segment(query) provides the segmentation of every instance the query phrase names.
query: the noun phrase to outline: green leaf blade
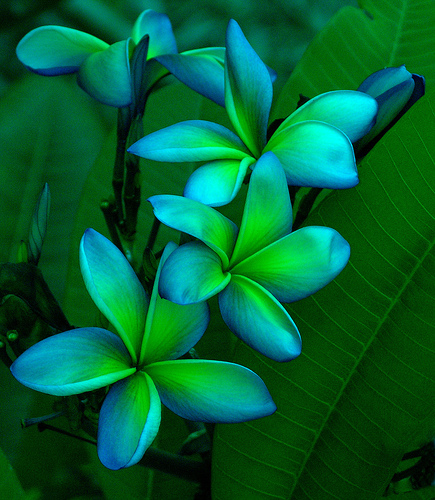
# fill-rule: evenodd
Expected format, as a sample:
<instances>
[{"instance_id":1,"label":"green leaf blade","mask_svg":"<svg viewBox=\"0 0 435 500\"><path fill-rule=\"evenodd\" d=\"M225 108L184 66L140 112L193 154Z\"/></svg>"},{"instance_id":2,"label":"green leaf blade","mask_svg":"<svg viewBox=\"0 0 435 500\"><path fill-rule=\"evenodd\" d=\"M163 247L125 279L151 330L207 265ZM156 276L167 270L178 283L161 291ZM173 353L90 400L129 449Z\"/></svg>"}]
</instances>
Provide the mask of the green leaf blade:
<instances>
[{"instance_id":1,"label":"green leaf blade","mask_svg":"<svg viewBox=\"0 0 435 500\"><path fill-rule=\"evenodd\" d=\"M356 89L364 79L372 73L385 67L406 65L408 71L425 76L428 87L435 79L435 4L429 0L385 0L379 1L361 0L359 9L350 6L342 8L316 37L306 51L284 87L274 109L274 118L285 117L295 109L300 93L310 98L327 91L339 89Z\"/></svg>"},{"instance_id":2,"label":"green leaf blade","mask_svg":"<svg viewBox=\"0 0 435 500\"><path fill-rule=\"evenodd\" d=\"M380 498L388 485L404 453L418 447L432 439L435 434L435 144L435 97L433 93L417 103L380 142L360 166L360 185L353 189L335 192L321 203L307 221L306 225L323 225L335 227L351 244L351 257L348 265L335 281L314 295L287 307L302 335L303 347L301 356L292 362L280 364L270 361L241 344L236 348L235 361L252 369L264 379L278 407L277 413L265 419L230 427L218 426L215 435L214 466L213 480L217 498L270 498L322 500L333 498L366 500Z\"/></svg>"}]
</instances>

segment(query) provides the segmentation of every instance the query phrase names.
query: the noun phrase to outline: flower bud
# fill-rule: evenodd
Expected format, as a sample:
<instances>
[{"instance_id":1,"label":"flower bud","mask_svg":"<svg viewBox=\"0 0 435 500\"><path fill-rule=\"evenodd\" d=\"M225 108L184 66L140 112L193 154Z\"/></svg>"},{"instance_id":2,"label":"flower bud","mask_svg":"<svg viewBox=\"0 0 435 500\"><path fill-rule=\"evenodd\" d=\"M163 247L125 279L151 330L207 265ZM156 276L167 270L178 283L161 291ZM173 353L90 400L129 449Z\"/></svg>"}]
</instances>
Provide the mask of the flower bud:
<instances>
[{"instance_id":1,"label":"flower bud","mask_svg":"<svg viewBox=\"0 0 435 500\"><path fill-rule=\"evenodd\" d=\"M365 153L389 130L407 110L417 100L423 95L425 86L424 77L411 73L403 66L397 67L385 68L374 73L364 80L357 90L368 94L376 99L379 107L376 122L368 134L359 140L355 145L355 148L359 153L364 147Z\"/></svg>"}]
</instances>

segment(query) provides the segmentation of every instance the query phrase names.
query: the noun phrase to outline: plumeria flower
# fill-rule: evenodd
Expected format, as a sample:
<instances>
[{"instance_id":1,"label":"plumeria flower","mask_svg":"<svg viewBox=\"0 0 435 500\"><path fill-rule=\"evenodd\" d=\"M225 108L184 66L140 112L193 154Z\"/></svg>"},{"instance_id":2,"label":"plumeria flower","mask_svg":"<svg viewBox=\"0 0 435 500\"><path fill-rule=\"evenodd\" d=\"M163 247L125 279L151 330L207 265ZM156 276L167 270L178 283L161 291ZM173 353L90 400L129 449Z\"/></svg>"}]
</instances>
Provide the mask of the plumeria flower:
<instances>
[{"instance_id":1,"label":"plumeria flower","mask_svg":"<svg viewBox=\"0 0 435 500\"><path fill-rule=\"evenodd\" d=\"M403 65L398 67L391 67L385 68L374 73L364 80L358 88L358 91L364 92L375 98L378 104L378 111L376 123L367 135L361 138L355 146L359 150L395 123L404 113L413 104L425 93L425 82L424 77L416 74L411 74Z\"/></svg>"},{"instance_id":2,"label":"plumeria flower","mask_svg":"<svg viewBox=\"0 0 435 500\"><path fill-rule=\"evenodd\" d=\"M284 171L276 156L271 152L267 152L259 159L251 177L240 230L228 219L214 209L195 200L179 196L159 195L150 198L156 217L169 226L199 239L182 245L171 254L163 267L159 287L161 296L179 304L196 304L218 294L222 317L230 329L246 343L263 354L277 361L289 361L301 353L301 339L298 329L280 302L286 303L296 301L315 293L338 275L347 263L350 254L349 245L335 230L325 227L305 227L292 233L292 211Z\"/></svg>"},{"instance_id":3,"label":"plumeria flower","mask_svg":"<svg viewBox=\"0 0 435 500\"><path fill-rule=\"evenodd\" d=\"M176 43L169 18L152 10L144 10L136 20L130 38L110 45L94 36L74 29L53 25L39 27L29 32L19 43L16 50L18 58L30 70L41 75L53 76L77 72L78 83L83 90L102 103L117 107L129 106L132 102L134 93L130 63L136 48L141 42L146 42L145 54L146 68L141 59L137 65L140 69L140 80L145 70L147 79L145 91L150 89L155 83L170 72L189 87L222 105L224 100L223 91L224 84L223 71L224 48L215 47L193 50L178 54Z\"/></svg>"},{"instance_id":4,"label":"plumeria flower","mask_svg":"<svg viewBox=\"0 0 435 500\"><path fill-rule=\"evenodd\" d=\"M83 236L80 247L80 264L86 287L97 306L115 328L119 335L101 328L78 328L44 339L23 353L11 366L12 374L25 386L47 394L66 396L94 390L112 384L103 402L98 423L98 455L103 464L110 469L118 469L136 464L155 438L159 428L162 402L174 412L186 419L208 422L240 422L272 414L276 408L262 380L251 371L237 364L193 359L176 359L187 352L199 339L207 327L209 314L206 304L181 306L162 299L158 293L158 283L162 265L177 246L173 243L169 244L163 253L150 301L127 260L113 244L94 230L88 229Z\"/></svg>"},{"instance_id":5,"label":"plumeria flower","mask_svg":"<svg viewBox=\"0 0 435 500\"><path fill-rule=\"evenodd\" d=\"M355 91L338 91L322 94L312 99L284 120L271 137L267 140L267 129L272 100L272 82L265 65L247 41L236 21L230 20L226 35L225 76L225 105L230 120L237 134L222 126L211 122L196 120L182 122L147 135L129 148L129 152L151 160L180 162L191 161L208 161L192 174L185 188L184 195L212 206L219 206L230 202L236 195L249 167L253 169L257 160L266 152L272 151L282 163L288 183L292 185L331 188L348 188L357 184L358 179L352 143L368 132L375 119L377 108L376 100L364 93Z\"/></svg>"}]
</instances>

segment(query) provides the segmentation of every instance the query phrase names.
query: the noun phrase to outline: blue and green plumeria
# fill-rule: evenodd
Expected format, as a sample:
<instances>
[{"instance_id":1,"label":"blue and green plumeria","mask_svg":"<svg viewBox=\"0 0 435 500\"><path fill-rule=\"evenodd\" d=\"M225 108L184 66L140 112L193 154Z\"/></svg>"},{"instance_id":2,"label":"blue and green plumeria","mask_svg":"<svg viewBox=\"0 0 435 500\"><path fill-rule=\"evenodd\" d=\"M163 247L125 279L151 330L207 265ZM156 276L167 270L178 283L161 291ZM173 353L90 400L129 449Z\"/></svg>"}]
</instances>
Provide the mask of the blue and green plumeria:
<instances>
[{"instance_id":1,"label":"blue and green plumeria","mask_svg":"<svg viewBox=\"0 0 435 500\"><path fill-rule=\"evenodd\" d=\"M228 219L214 209L195 200L179 196L159 195L150 198L156 217L169 226L198 238L177 248L168 258L162 270L159 288L161 296L179 304L189 304L200 303L219 293L219 306L224 320L233 333L259 352L277 361L289 361L301 353L301 338L296 326L280 302L288 303L307 297L326 285L340 273L348 261L350 253L349 245L335 230L325 227L305 227L292 233L292 210L284 170L273 152L267 152L259 159L251 177L240 230Z\"/></svg>"},{"instance_id":2,"label":"blue and green plumeria","mask_svg":"<svg viewBox=\"0 0 435 500\"><path fill-rule=\"evenodd\" d=\"M162 256L150 301L130 265L120 251L108 240L94 230L88 229L83 236L80 247L80 264L86 287L97 306L115 328L119 335L105 329L93 327L74 329L42 340L23 353L11 366L12 373L21 383L40 392L61 396L83 393L113 384L105 397L100 414L98 428L98 454L103 464L110 469L118 469L136 464L141 458L156 436L160 425L161 402L183 418L199 421L232 423L255 419L272 414L277 409L262 380L249 369L232 363L193 359L176 359L187 352L200 338L208 325L209 317L208 307L205 303L183 306L162 299L157 292L162 265L177 246L173 243L168 244Z\"/></svg>"},{"instance_id":3,"label":"blue and green plumeria","mask_svg":"<svg viewBox=\"0 0 435 500\"><path fill-rule=\"evenodd\" d=\"M30 31L18 44L16 52L19 59L27 68L36 73L47 76L53 76L77 72L78 84L91 96L105 104L117 107L123 107L131 104L134 96L130 63L135 48L147 34L150 39L145 53L146 65L146 86L149 90L155 83L170 72L181 81L196 91L222 105L224 101L224 77L223 72L224 48L214 47L193 50L178 54L176 43L169 18L165 15L149 9L141 13L134 25L130 38L110 45L94 36L74 29L58 26L43 26ZM140 63L141 76L144 69L144 64Z\"/></svg>"},{"instance_id":4,"label":"blue and green plumeria","mask_svg":"<svg viewBox=\"0 0 435 500\"><path fill-rule=\"evenodd\" d=\"M370 95L355 91L336 91L322 94L312 99L284 120L267 141L267 129L273 94L271 78L267 68L247 41L236 21L230 20L226 35L225 74L225 105L230 120L237 134L222 126L208 121L194 120L179 123L145 136L129 148L129 152L145 158L160 161L209 161L194 172L187 182L183 195L212 206L219 206L229 203L237 194L249 168L253 169L256 162L264 152L272 151L283 165L288 184L302 186L330 188L349 188L359 183L352 143L369 131L376 117L377 103Z\"/></svg>"},{"instance_id":5,"label":"blue and green plumeria","mask_svg":"<svg viewBox=\"0 0 435 500\"><path fill-rule=\"evenodd\" d=\"M378 111L376 123L368 133L358 141L355 147L360 149L371 141L392 123L396 118L402 114L403 110L410 106L420 98L425 92L425 78L416 74L411 74L403 65L398 67L387 67L372 74L363 81L358 90L367 94L375 98L378 104Z\"/></svg>"}]
</instances>

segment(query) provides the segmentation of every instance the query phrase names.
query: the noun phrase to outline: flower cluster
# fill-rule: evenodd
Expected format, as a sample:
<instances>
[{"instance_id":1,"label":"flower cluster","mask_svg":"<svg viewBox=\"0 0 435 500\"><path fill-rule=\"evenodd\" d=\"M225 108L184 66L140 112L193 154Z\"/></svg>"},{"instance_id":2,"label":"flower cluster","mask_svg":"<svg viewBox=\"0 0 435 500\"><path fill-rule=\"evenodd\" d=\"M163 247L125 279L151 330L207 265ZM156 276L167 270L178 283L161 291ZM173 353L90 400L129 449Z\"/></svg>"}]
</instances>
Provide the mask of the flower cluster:
<instances>
[{"instance_id":1,"label":"flower cluster","mask_svg":"<svg viewBox=\"0 0 435 500\"><path fill-rule=\"evenodd\" d=\"M208 121L193 120L179 123L153 133L141 139L129 148L130 152L148 159L173 162L204 161L208 162L195 171L188 181L184 191L185 196L212 206L220 206L229 203L237 194L249 168L254 169L255 163L264 153L271 151L276 155L284 169L288 183L292 185L326 188L350 188L359 183L352 143L368 132L375 121L377 110L377 101L366 93L355 91L338 91L322 94L309 101L285 119L267 141L267 128L272 101L272 82L267 68L249 44L236 21L230 20L226 36L225 73L225 106L230 120L237 134L222 126Z\"/></svg>"},{"instance_id":2,"label":"flower cluster","mask_svg":"<svg viewBox=\"0 0 435 500\"><path fill-rule=\"evenodd\" d=\"M359 183L353 143L363 148L399 114L414 93L415 78L403 68L388 68L369 77L358 89L327 92L308 101L282 121L270 135L268 129L273 93L274 73L260 60L234 19L228 23L225 48L198 49L179 54L168 17L148 9L138 17L129 39L110 45L90 35L67 28L52 26L37 28L23 38L17 48L18 57L31 71L50 76L77 72L79 85L98 101L120 108L137 104L133 101L148 94L161 78L171 73L196 91L224 106L235 132L213 122L196 120L179 123L145 136L129 148L130 153L153 160L178 162L191 161L205 162L188 179L183 196L157 195L149 199L159 221L190 236L191 240L179 246L170 241L161 256L150 298L120 249L92 228L86 231L80 243L80 265L85 284L92 299L117 333L98 327L77 328L44 339L23 353L11 366L12 373L22 384L44 393L61 396L79 394L110 386L100 410L98 430L98 453L103 465L115 470L138 463L159 432L161 402L183 418L205 422L241 422L270 415L277 409L263 381L249 369L229 362L190 359L186 353L198 342L210 322L207 300L217 294L221 313L229 329L244 342L272 360L286 363L300 355L302 345L300 332L283 305L309 296L330 283L345 267L350 257L350 245L335 229L309 225L292 232L293 215L288 185L338 189L350 188ZM214 208L230 203L237 195L243 182L249 182L240 228Z\"/></svg>"},{"instance_id":3,"label":"flower cluster","mask_svg":"<svg viewBox=\"0 0 435 500\"><path fill-rule=\"evenodd\" d=\"M159 275L163 265L176 246L173 242L167 245L161 259L151 298L147 296L135 273L121 252L108 240L94 230L88 229L83 236L80 247L80 264L87 290L98 307L116 329L118 335L104 329L92 327L74 329L48 338L36 344L22 354L11 366L12 373L22 384L44 393L61 396L84 393L112 384L101 408L98 431L98 453L101 461L107 468L118 469L136 464L153 441L159 429L162 402L177 414L187 419L208 422L239 422L270 415L276 408L264 384L259 377L248 369L232 363L191 359L177 359L197 343L208 325L209 313L205 303L188 306L181 306L163 299L158 294Z\"/></svg>"},{"instance_id":4,"label":"flower cluster","mask_svg":"<svg viewBox=\"0 0 435 500\"><path fill-rule=\"evenodd\" d=\"M188 51L178 54L176 42L169 18L165 15L149 9L141 13L134 24L130 38L111 45L89 34L70 28L49 25L37 28L28 33L19 43L16 50L18 58L30 70L40 75L54 76L72 73L77 73L78 84L90 95L104 104L117 107L129 106L134 98L134 80L139 79L138 86L143 85L145 93L149 92L159 80L170 73L197 92L223 105L223 80L222 67L225 49L218 47L212 47ZM131 60L141 43L145 43L145 53L143 59L138 60L139 75L132 74Z\"/></svg>"}]
</instances>

